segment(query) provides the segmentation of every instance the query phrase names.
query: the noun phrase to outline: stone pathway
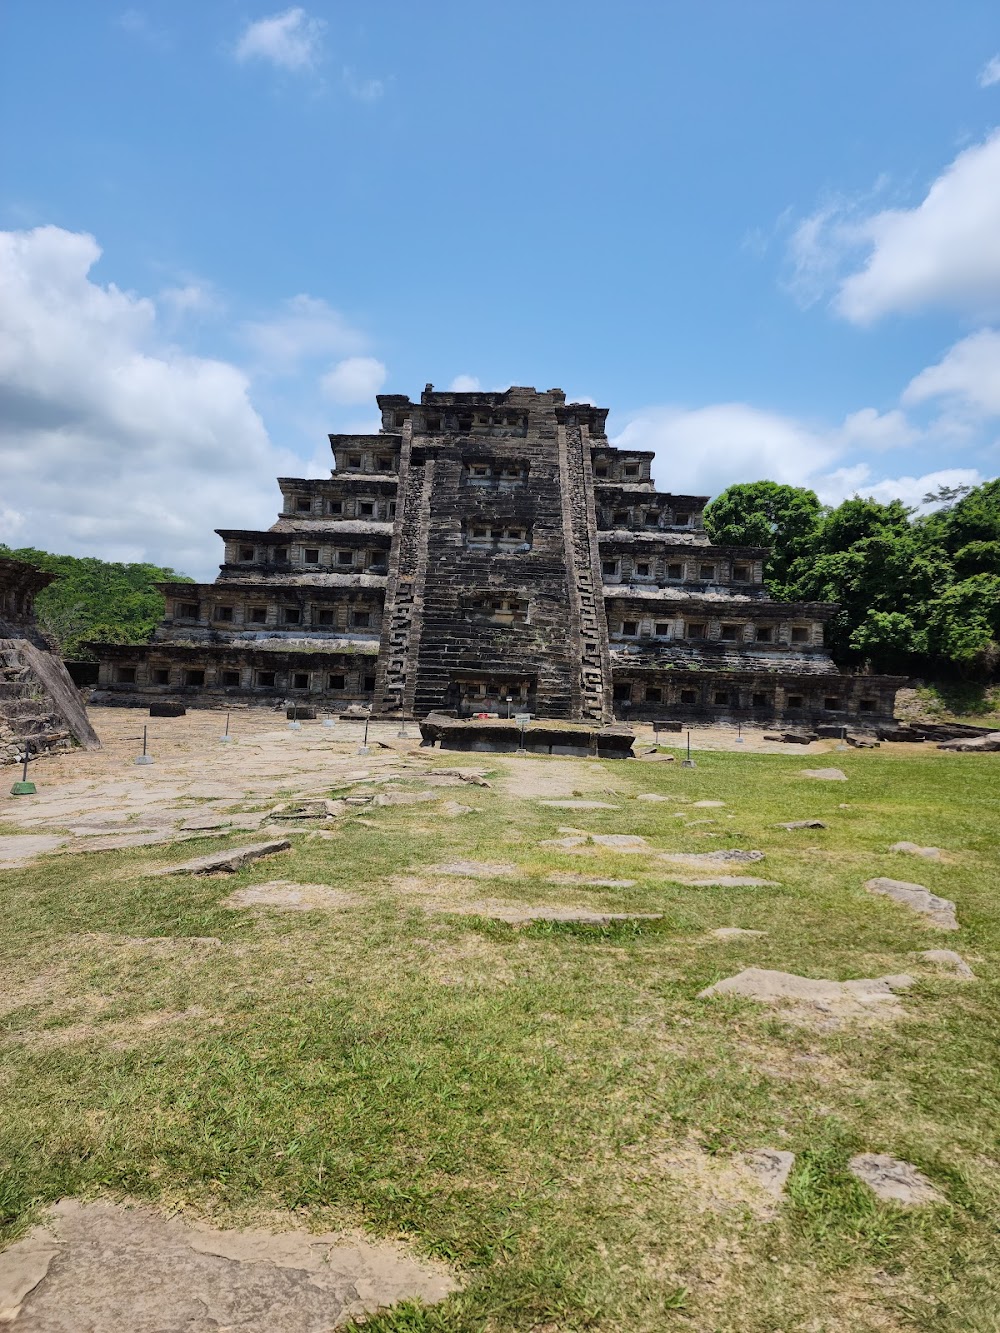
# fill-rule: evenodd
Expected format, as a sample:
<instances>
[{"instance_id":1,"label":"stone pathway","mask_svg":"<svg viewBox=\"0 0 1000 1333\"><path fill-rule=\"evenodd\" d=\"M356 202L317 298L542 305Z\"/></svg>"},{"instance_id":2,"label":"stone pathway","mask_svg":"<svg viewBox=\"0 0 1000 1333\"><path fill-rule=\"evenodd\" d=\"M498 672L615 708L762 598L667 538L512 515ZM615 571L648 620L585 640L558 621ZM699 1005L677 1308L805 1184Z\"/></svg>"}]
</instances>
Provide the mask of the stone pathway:
<instances>
[{"instance_id":1,"label":"stone pathway","mask_svg":"<svg viewBox=\"0 0 1000 1333\"><path fill-rule=\"evenodd\" d=\"M786 1184L795 1162L795 1154L789 1151L766 1148L760 1148L736 1155L738 1161L742 1162L769 1194L778 1200L784 1195Z\"/></svg>"},{"instance_id":2,"label":"stone pathway","mask_svg":"<svg viewBox=\"0 0 1000 1333\"><path fill-rule=\"evenodd\" d=\"M246 1333L326 1333L347 1320L407 1300L437 1303L458 1288L454 1275L442 1264L416 1258L400 1244L372 1241L361 1235L315 1234L299 1228L279 1232L220 1230L145 1208L66 1199L49 1209L40 1225L0 1255L0 1322L27 1333L176 1333L182 1330L237 1330Z\"/></svg>"},{"instance_id":3,"label":"stone pathway","mask_svg":"<svg viewBox=\"0 0 1000 1333\"><path fill-rule=\"evenodd\" d=\"M664 919L662 913L601 912L592 909L559 906L511 904L495 900L482 900L457 904L427 904L427 910L460 915L481 916L515 926L520 926L545 921L599 926L628 921L655 921Z\"/></svg>"},{"instance_id":4,"label":"stone pathway","mask_svg":"<svg viewBox=\"0 0 1000 1333\"><path fill-rule=\"evenodd\" d=\"M702 888L719 887L741 888L782 887L780 882L749 876L718 875L714 877L697 879L680 878L674 879L668 876L669 882L688 887Z\"/></svg>"},{"instance_id":5,"label":"stone pathway","mask_svg":"<svg viewBox=\"0 0 1000 1333\"><path fill-rule=\"evenodd\" d=\"M896 991L909 989L914 979L906 974L875 979L863 979L841 982L831 980L806 978L783 972L749 967L733 977L718 982L699 992L698 999L722 995L733 995L768 1004L786 1003L838 1016L852 1016L875 1008L897 1012L901 1006Z\"/></svg>"},{"instance_id":6,"label":"stone pathway","mask_svg":"<svg viewBox=\"0 0 1000 1333\"><path fill-rule=\"evenodd\" d=\"M975 975L968 963L955 951L944 949L932 949L921 952L918 956L921 960L937 966L960 978L967 980L975 979Z\"/></svg>"},{"instance_id":7,"label":"stone pathway","mask_svg":"<svg viewBox=\"0 0 1000 1333\"><path fill-rule=\"evenodd\" d=\"M353 905L357 900L354 895L321 884L305 884L282 880L277 880L236 890L223 900L221 906L232 909L244 909L260 907L284 911L337 910Z\"/></svg>"},{"instance_id":8,"label":"stone pathway","mask_svg":"<svg viewBox=\"0 0 1000 1333\"><path fill-rule=\"evenodd\" d=\"M904 1206L917 1206L946 1202L943 1195L934 1186L927 1177L910 1164L887 1155L867 1153L854 1156L848 1164L849 1171L870 1188L883 1201L897 1203Z\"/></svg>"},{"instance_id":9,"label":"stone pathway","mask_svg":"<svg viewBox=\"0 0 1000 1333\"><path fill-rule=\"evenodd\" d=\"M490 863L471 860L460 860L426 867L421 873L450 877L479 879L490 878L512 878L520 875L519 867L511 863Z\"/></svg>"},{"instance_id":10,"label":"stone pathway","mask_svg":"<svg viewBox=\"0 0 1000 1333\"><path fill-rule=\"evenodd\" d=\"M926 918L928 923L945 930L959 930L954 902L935 895L922 885L880 877L867 880L863 886L867 892L878 895L887 896Z\"/></svg>"},{"instance_id":11,"label":"stone pathway","mask_svg":"<svg viewBox=\"0 0 1000 1333\"><path fill-rule=\"evenodd\" d=\"M152 876L191 874L197 875L234 873L256 860L291 849L291 844L286 838L274 839L192 859L170 867L151 870L146 873Z\"/></svg>"},{"instance_id":12,"label":"stone pathway","mask_svg":"<svg viewBox=\"0 0 1000 1333\"><path fill-rule=\"evenodd\" d=\"M800 776L811 779L827 781L848 781L847 776L841 769L831 767L824 768L800 770Z\"/></svg>"},{"instance_id":13,"label":"stone pathway","mask_svg":"<svg viewBox=\"0 0 1000 1333\"><path fill-rule=\"evenodd\" d=\"M930 860L939 861L943 859L942 849L935 847L924 847L908 841L900 841L890 846L889 850L893 852L905 853L918 856Z\"/></svg>"}]
</instances>

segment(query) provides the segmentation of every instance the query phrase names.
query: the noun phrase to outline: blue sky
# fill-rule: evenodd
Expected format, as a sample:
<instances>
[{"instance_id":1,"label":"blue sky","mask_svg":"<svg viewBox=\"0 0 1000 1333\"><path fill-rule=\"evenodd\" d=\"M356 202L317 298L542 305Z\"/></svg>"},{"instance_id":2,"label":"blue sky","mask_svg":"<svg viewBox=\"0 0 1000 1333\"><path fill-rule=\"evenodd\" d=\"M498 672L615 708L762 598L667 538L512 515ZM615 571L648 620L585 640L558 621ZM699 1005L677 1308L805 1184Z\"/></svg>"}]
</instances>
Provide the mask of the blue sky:
<instances>
[{"instance_id":1,"label":"blue sky","mask_svg":"<svg viewBox=\"0 0 1000 1333\"><path fill-rule=\"evenodd\" d=\"M277 473L320 475L330 467L326 431L374 427L373 392L419 393L423 385L558 387L611 408L610 433L656 453L661 486L714 493L729 482L765 476L815 487L831 503L856 491L915 502L936 483L994 476L1000 469L1000 19L995 4L735 2L398 3L274 5L246 0L147 0L130 6L91 0L10 0L1 21L0 244L0 540L113 558L151 558L208 577L221 556L214 526L274 520Z\"/></svg>"}]
</instances>

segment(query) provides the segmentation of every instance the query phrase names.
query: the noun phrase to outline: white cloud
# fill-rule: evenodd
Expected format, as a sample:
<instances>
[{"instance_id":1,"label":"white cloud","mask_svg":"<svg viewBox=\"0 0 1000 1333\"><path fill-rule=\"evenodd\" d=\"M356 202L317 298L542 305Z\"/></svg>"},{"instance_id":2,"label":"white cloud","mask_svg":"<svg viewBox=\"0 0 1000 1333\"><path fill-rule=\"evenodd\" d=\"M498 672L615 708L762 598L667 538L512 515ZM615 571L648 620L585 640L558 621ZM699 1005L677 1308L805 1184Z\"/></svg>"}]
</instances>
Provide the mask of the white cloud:
<instances>
[{"instance_id":1,"label":"white cloud","mask_svg":"<svg viewBox=\"0 0 1000 1333\"><path fill-rule=\"evenodd\" d=\"M896 409L880 414L873 408L864 408L847 416L836 435L840 442L849 447L869 448L878 450L903 446L912 443L919 438L920 432L908 421L902 410Z\"/></svg>"},{"instance_id":2,"label":"white cloud","mask_svg":"<svg viewBox=\"0 0 1000 1333\"><path fill-rule=\"evenodd\" d=\"M978 81L981 88L986 88L1000 83L1000 54L992 57L986 64L980 73Z\"/></svg>"},{"instance_id":3,"label":"white cloud","mask_svg":"<svg viewBox=\"0 0 1000 1333\"><path fill-rule=\"evenodd\" d=\"M254 59L262 59L288 71L309 71L315 67L319 59L323 33L327 24L322 20L310 17L302 7L293 7L281 13L250 23L240 37L235 49L236 59L242 62Z\"/></svg>"},{"instance_id":4,"label":"white cloud","mask_svg":"<svg viewBox=\"0 0 1000 1333\"><path fill-rule=\"evenodd\" d=\"M188 354L161 341L155 302L90 280L89 272L102 253L93 237L46 226L29 232L0 232L0 283L6 295L0 309L0 484L3 531L20 544L33 544L49 550L126 560L149 559L198 576L213 576L222 552L214 527L272 523L279 504L275 478L298 467L294 456L274 448L250 399L247 379L237 366Z\"/></svg>"},{"instance_id":5,"label":"white cloud","mask_svg":"<svg viewBox=\"0 0 1000 1333\"><path fill-rule=\"evenodd\" d=\"M865 325L888 313L912 311L930 306L945 306L980 315L1000 308L1000 130L981 143L965 150L935 179L921 203L910 209L885 209L848 228L848 237L863 237L870 249L866 264L842 280L834 306L850 321ZM834 231L833 252L839 243Z\"/></svg>"},{"instance_id":6,"label":"white cloud","mask_svg":"<svg viewBox=\"0 0 1000 1333\"><path fill-rule=\"evenodd\" d=\"M448 391L455 392L475 392L479 391L481 387L479 379L477 377L465 374L461 374L454 377L448 387Z\"/></svg>"},{"instance_id":7,"label":"white cloud","mask_svg":"<svg viewBox=\"0 0 1000 1333\"><path fill-rule=\"evenodd\" d=\"M193 282L182 285L166 288L160 291L158 300L179 317L194 314L205 315L218 313L222 307L220 299L208 286Z\"/></svg>"},{"instance_id":8,"label":"white cloud","mask_svg":"<svg viewBox=\"0 0 1000 1333\"><path fill-rule=\"evenodd\" d=\"M881 416L871 408L852 414L838 427L817 426L743 403L729 403L688 410L670 407L652 407L637 414L614 440L618 446L655 451L654 473L659 488L679 494L715 495L733 483L766 480L812 488L824 503L837 504L856 493L884 501L899 498L909 505L919 505L924 494L940 485L979 484L983 479L975 468L954 468L893 478L874 475L870 463L856 458L856 449L885 448L887 440L899 444L911 429L902 413L894 410Z\"/></svg>"},{"instance_id":9,"label":"white cloud","mask_svg":"<svg viewBox=\"0 0 1000 1333\"><path fill-rule=\"evenodd\" d=\"M922 504L924 495L936 491L940 486L979 485L985 480L978 470L971 468L956 468L934 471L917 477L905 476L889 479L871 480L871 471L867 464L859 464L852 467L841 469L817 480L815 488L822 502L834 505L857 494L886 504L897 498L909 507L926 510L934 507Z\"/></svg>"},{"instance_id":10,"label":"white cloud","mask_svg":"<svg viewBox=\"0 0 1000 1333\"><path fill-rule=\"evenodd\" d=\"M321 299L303 293L285 301L279 314L270 319L245 324L242 331L244 339L250 346L262 369L280 373L291 373L307 360L352 354L366 350L367 338L355 328L338 312Z\"/></svg>"},{"instance_id":11,"label":"white cloud","mask_svg":"<svg viewBox=\"0 0 1000 1333\"><path fill-rule=\"evenodd\" d=\"M321 387L325 395L333 401L340 404L368 403L383 386L387 372L384 363L372 357L350 357L339 362L321 379Z\"/></svg>"},{"instance_id":12,"label":"white cloud","mask_svg":"<svg viewBox=\"0 0 1000 1333\"><path fill-rule=\"evenodd\" d=\"M632 419L614 442L623 447L656 450L658 484L679 494L715 494L732 483L767 479L794 485L808 485L816 474L837 461L842 449L828 434L783 415L736 402L690 410L668 407L648 408Z\"/></svg>"},{"instance_id":13,"label":"white cloud","mask_svg":"<svg viewBox=\"0 0 1000 1333\"><path fill-rule=\"evenodd\" d=\"M914 404L934 399L944 399L955 408L975 418L1000 417L1000 332L992 329L982 329L953 345L939 363L923 370L908 385L902 396L903 403Z\"/></svg>"},{"instance_id":14,"label":"white cloud","mask_svg":"<svg viewBox=\"0 0 1000 1333\"><path fill-rule=\"evenodd\" d=\"M373 102L379 100L384 94L386 85L384 80L376 78L360 78L348 67L344 67L342 74L343 85L351 97L362 102Z\"/></svg>"}]
</instances>

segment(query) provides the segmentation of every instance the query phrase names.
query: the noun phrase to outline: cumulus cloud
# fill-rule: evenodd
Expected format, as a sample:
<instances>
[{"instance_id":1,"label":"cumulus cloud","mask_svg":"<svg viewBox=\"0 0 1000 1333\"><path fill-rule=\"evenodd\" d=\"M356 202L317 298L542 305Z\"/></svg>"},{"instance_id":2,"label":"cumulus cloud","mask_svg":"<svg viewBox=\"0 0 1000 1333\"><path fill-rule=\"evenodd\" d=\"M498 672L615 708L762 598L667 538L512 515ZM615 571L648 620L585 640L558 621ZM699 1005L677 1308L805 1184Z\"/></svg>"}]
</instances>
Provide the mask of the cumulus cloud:
<instances>
[{"instance_id":1,"label":"cumulus cloud","mask_svg":"<svg viewBox=\"0 0 1000 1333\"><path fill-rule=\"evenodd\" d=\"M865 408L848 415L837 433L840 442L849 447L864 447L878 450L903 446L912 443L920 437L920 431L912 425L901 410L895 409L881 414L873 408Z\"/></svg>"},{"instance_id":2,"label":"cumulus cloud","mask_svg":"<svg viewBox=\"0 0 1000 1333\"><path fill-rule=\"evenodd\" d=\"M795 485L808 484L813 476L836 461L842 450L829 434L780 414L735 401L691 410L669 407L647 408L632 419L614 442L622 447L655 450L658 484L679 493L714 494L734 482L752 481L764 478Z\"/></svg>"},{"instance_id":3,"label":"cumulus cloud","mask_svg":"<svg viewBox=\"0 0 1000 1333\"><path fill-rule=\"evenodd\" d=\"M92 280L88 274L102 253L94 237L49 226L23 232L0 232L0 283L6 295L0 306L0 473L1 521L6 539L51 550L125 560L150 559L198 576L212 577L222 554L215 526L270 524L279 505L274 477L295 469L295 457L274 447L252 403L246 376L231 363L189 355L163 342L154 301Z\"/></svg>"},{"instance_id":4,"label":"cumulus cloud","mask_svg":"<svg viewBox=\"0 0 1000 1333\"><path fill-rule=\"evenodd\" d=\"M322 20L310 17L303 7L294 7L285 11L250 23L242 33L235 47L235 56L238 61L263 60L288 71L301 72L312 70L319 61L323 33L327 24Z\"/></svg>"},{"instance_id":5,"label":"cumulus cloud","mask_svg":"<svg viewBox=\"0 0 1000 1333\"><path fill-rule=\"evenodd\" d=\"M909 505L919 505L924 494L942 484L979 484L983 479L974 468L954 468L893 478L875 475L870 463L849 457L855 450L903 443L903 436L913 431L899 410L880 415L871 408L849 415L839 427L815 425L741 402L695 408L657 407L638 412L614 440L618 446L655 451L654 474L659 488L681 494L715 495L732 483L767 480L814 489L824 503L837 504L856 493L884 501L899 498Z\"/></svg>"},{"instance_id":6,"label":"cumulus cloud","mask_svg":"<svg viewBox=\"0 0 1000 1333\"><path fill-rule=\"evenodd\" d=\"M910 405L934 399L943 399L954 408L974 418L1000 417L1000 332L993 329L982 329L953 345L939 363L925 369L912 380L902 395L902 401Z\"/></svg>"},{"instance_id":7,"label":"cumulus cloud","mask_svg":"<svg viewBox=\"0 0 1000 1333\"><path fill-rule=\"evenodd\" d=\"M477 377L465 374L460 374L455 376L449 385L448 390L452 392L475 392L479 391L481 387L479 379Z\"/></svg>"},{"instance_id":8,"label":"cumulus cloud","mask_svg":"<svg viewBox=\"0 0 1000 1333\"><path fill-rule=\"evenodd\" d=\"M986 64L980 73L979 78L979 84L983 89L1000 83L1000 54L992 57Z\"/></svg>"},{"instance_id":9,"label":"cumulus cloud","mask_svg":"<svg viewBox=\"0 0 1000 1333\"><path fill-rule=\"evenodd\" d=\"M387 373L385 365L374 357L349 357L337 363L322 378L321 387L325 395L334 402L341 404L368 403L383 386Z\"/></svg>"},{"instance_id":10,"label":"cumulus cloud","mask_svg":"<svg viewBox=\"0 0 1000 1333\"><path fill-rule=\"evenodd\" d=\"M248 322L243 326L242 335L262 369L280 373L292 373L308 360L346 355L366 350L368 338L350 324L347 319L321 299L303 293L285 301L278 314L267 320Z\"/></svg>"},{"instance_id":11,"label":"cumulus cloud","mask_svg":"<svg viewBox=\"0 0 1000 1333\"><path fill-rule=\"evenodd\" d=\"M930 306L944 306L980 315L1000 308L1000 131L995 131L982 143L964 150L932 184L922 202L910 209L884 209L851 228L852 234L863 237L870 249L863 267L842 279L834 307L853 323L868 324L888 313L913 311Z\"/></svg>"},{"instance_id":12,"label":"cumulus cloud","mask_svg":"<svg viewBox=\"0 0 1000 1333\"><path fill-rule=\"evenodd\" d=\"M978 485L985 479L976 468L956 468L933 471L919 476L873 479L869 465L861 463L852 467L840 469L816 480L815 488L819 497L824 503L835 505L856 494L886 504L897 498L910 508L929 509L934 506L923 504L924 495L934 492L941 486Z\"/></svg>"}]
</instances>

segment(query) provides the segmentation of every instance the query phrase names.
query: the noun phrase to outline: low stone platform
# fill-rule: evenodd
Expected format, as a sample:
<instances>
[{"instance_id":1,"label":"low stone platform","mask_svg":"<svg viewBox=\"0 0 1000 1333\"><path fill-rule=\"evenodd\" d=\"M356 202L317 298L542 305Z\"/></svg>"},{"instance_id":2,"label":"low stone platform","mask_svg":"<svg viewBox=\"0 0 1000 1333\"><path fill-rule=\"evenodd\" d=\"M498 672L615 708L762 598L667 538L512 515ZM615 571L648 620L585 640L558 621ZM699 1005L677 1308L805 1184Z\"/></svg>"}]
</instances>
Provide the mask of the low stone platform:
<instances>
[{"instance_id":1,"label":"low stone platform","mask_svg":"<svg viewBox=\"0 0 1000 1333\"><path fill-rule=\"evenodd\" d=\"M624 726L598 727L532 720L523 731L523 748L527 753L617 759L631 758L635 731ZM432 712L419 723L423 746L439 745L444 750L508 753L522 749L522 729L513 719L483 719L461 720Z\"/></svg>"}]
</instances>

